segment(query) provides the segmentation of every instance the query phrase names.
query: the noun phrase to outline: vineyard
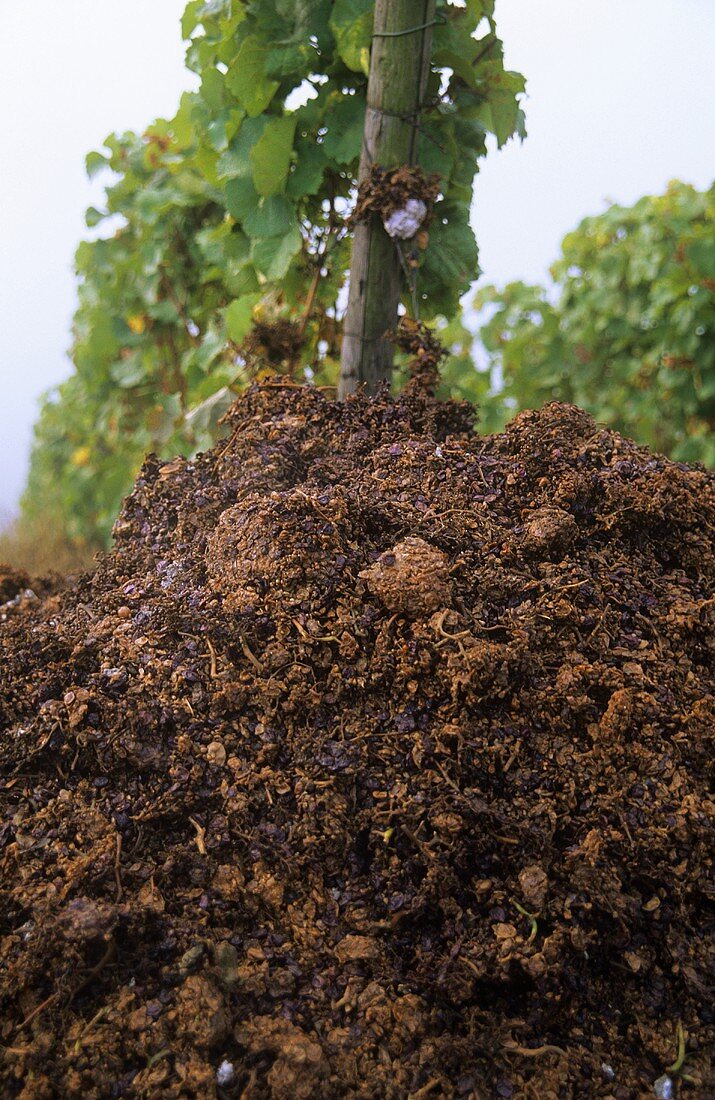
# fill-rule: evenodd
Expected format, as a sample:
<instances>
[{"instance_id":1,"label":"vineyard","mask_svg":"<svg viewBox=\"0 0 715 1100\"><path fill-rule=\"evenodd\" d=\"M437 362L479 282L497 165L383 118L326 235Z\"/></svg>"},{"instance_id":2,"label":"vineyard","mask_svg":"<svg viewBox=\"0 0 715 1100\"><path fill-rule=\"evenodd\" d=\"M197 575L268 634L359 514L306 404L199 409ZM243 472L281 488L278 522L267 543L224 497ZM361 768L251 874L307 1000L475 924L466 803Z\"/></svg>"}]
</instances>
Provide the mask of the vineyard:
<instances>
[{"instance_id":1,"label":"vineyard","mask_svg":"<svg viewBox=\"0 0 715 1100\"><path fill-rule=\"evenodd\" d=\"M374 0L321 0L307 4L254 0L250 4L208 3L189 3L181 26L190 43L186 63L201 78L200 91L184 95L174 119L155 121L144 134L110 135L104 151L90 154L86 164L90 175L108 169L114 174L104 210L89 209L88 225L119 218L117 231L78 248L79 306L74 325L74 373L45 404L38 428L25 506L27 517L50 517L73 541L106 544L119 508L147 452L193 454L215 441L217 421L252 377L281 372L322 385L336 383L342 335L340 297L350 263L351 237L345 221L351 210L361 147ZM491 0L458 8L438 0L432 68L420 124L420 165L425 173L439 172L440 190L425 250L409 244L404 260L414 266L423 321L450 323L444 337L463 362L472 339L460 323L459 301L478 271L477 249L469 218L474 172L492 133L501 145L525 127L519 101L525 80L505 70Z\"/></svg>"},{"instance_id":2,"label":"vineyard","mask_svg":"<svg viewBox=\"0 0 715 1100\"><path fill-rule=\"evenodd\" d=\"M663 196L645 197L629 209L614 205L604 215L589 218L563 241L562 256L551 270L559 296L554 300L553 289L516 283L501 290L489 286L477 292L476 306L495 310L480 332L493 369L503 380L496 401L488 402L485 412L489 427L502 427L510 409L534 408L555 397L583 406L597 419L678 460L715 465L715 186L705 193L675 181ZM470 376L461 372L455 380L465 394L469 392Z\"/></svg>"},{"instance_id":3,"label":"vineyard","mask_svg":"<svg viewBox=\"0 0 715 1100\"><path fill-rule=\"evenodd\" d=\"M420 24L403 0L191 0L182 24L201 89L142 135L113 136L87 166L116 173L95 220L116 228L79 249L73 376L43 405L25 504L27 531L65 532L76 547L106 546L86 572L44 575L0 564L0 1093L11 1100L314 1100L686 1100L715 1095L712 758L715 711L715 474L695 458L712 462L712 196L674 182L665 195L588 220L565 241L553 291L519 284L480 291L487 370L475 372L461 299L478 272L476 242L468 221L473 174L490 132L499 144L523 132L522 77L505 70L491 0L425 1ZM382 342L394 358L394 375L344 393L346 338L372 354L375 335L345 327L357 288L348 278L361 236L394 265L402 301ZM410 164L365 164L376 64L408 53L421 35L425 101L401 123L420 135ZM635 419L649 447L619 432Z\"/></svg>"},{"instance_id":4,"label":"vineyard","mask_svg":"<svg viewBox=\"0 0 715 1100\"><path fill-rule=\"evenodd\" d=\"M331 388L337 384L344 325L345 296L370 52L372 0L337 0L298 6L265 0L247 5L190 3L181 25L189 43L187 64L201 79L199 91L185 94L173 119L155 121L143 134L109 135L104 150L87 156L88 173L110 174L105 206L87 211L87 225L102 229L101 239L80 244L76 258L80 304L74 321L73 375L45 399L38 424L22 514L27 528L52 525L79 558L109 542L112 525L146 453L193 455L216 442L220 417L250 380L277 373ZM448 352L440 392L479 403L484 431L500 430L514 413L553 399L576 402L602 422L676 459L715 465L715 209L713 195L676 182L665 193L587 220L564 240L562 258L553 266L554 287L486 287L465 298L480 269L470 215L473 176L492 136L499 146L525 133L521 100L524 78L505 69L491 1L458 8L439 0L432 64L419 130L419 166L440 185L428 229L400 250L410 277L404 293L405 309L438 328ZM479 317L483 370L473 369L474 317Z\"/></svg>"}]
</instances>

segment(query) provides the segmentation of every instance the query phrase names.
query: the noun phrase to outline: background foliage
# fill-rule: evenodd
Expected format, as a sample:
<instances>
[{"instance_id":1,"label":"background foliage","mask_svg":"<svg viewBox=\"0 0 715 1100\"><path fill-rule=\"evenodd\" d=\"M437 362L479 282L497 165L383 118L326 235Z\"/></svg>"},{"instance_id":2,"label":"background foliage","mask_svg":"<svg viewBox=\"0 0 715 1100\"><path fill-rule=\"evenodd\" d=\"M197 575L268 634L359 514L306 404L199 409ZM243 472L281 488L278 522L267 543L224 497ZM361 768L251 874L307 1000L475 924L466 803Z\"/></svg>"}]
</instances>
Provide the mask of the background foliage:
<instances>
[{"instance_id":1,"label":"background foliage","mask_svg":"<svg viewBox=\"0 0 715 1100\"><path fill-rule=\"evenodd\" d=\"M483 419L490 430L499 429L515 410L538 407L553 398L573 402L590 411L597 419L676 459L715 465L715 186L703 193L674 181L663 196L643 198L631 208L613 206L600 216L588 218L563 240L561 257L551 270L556 286L548 289L516 282L500 290L489 286L478 293L474 305L493 311L480 336L488 356L488 375L476 378L464 370L452 379L453 389L481 399ZM488 378L492 385L492 395L483 393Z\"/></svg>"},{"instance_id":2,"label":"background foliage","mask_svg":"<svg viewBox=\"0 0 715 1100\"><path fill-rule=\"evenodd\" d=\"M173 119L155 121L144 134L112 135L86 159L89 175L111 169L105 209L86 212L89 227L104 223L102 239L81 243L75 259L80 288L72 352L74 375L45 398L37 428L23 515L31 522L42 516L80 544L106 542L121 501L147 451L188 454L211 444L219 417L250 376L280 370L327 385L335 381L340 349L341 296L351 255L345 220L353 199L362 134L374 0L191 0L182 19L189 68L201 78L198 91L185 94ZM460 297L478 274L477 248L469 222L473 176L490 132L500 145L524 130L519 100L524 78L505 69L494 17L494 0L467 0L464 8L439 0L428 107L421 124L421 166L441 175L441 191L427 249L414 258L423 319L449 324L456 350L464 356L470 339L458 321Z\"/></svg>"}]
</instances>

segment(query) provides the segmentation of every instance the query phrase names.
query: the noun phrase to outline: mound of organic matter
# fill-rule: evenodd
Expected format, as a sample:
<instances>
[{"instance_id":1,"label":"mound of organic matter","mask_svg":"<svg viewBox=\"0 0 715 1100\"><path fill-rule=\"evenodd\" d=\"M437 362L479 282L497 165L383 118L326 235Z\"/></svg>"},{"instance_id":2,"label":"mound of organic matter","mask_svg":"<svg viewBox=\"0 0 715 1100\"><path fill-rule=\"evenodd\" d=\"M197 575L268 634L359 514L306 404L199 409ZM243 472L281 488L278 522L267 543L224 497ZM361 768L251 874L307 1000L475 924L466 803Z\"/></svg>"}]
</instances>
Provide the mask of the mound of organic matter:
<instances>
[{"instance_id":1,"label":"mound of organic matter","mask_svg":"<svg viewBox=\"0 0 715 1100\"><path fill-rule=\"evenodd\" d=\"M312 390L269 384L250 391L231 412L230 437L194 462L148 460L116 526L116 548L74 589L37 598L18 587L1 617L0 1068L3 1097L485 1098L617 1098L708 1094L712 1023L712 809L707 784L713 722L713 477L640 450L574 408L555 405L519 417L503 435L481 440L471 431L471 409L412 396L335 405Z\"/></svg>"}]
</instances>

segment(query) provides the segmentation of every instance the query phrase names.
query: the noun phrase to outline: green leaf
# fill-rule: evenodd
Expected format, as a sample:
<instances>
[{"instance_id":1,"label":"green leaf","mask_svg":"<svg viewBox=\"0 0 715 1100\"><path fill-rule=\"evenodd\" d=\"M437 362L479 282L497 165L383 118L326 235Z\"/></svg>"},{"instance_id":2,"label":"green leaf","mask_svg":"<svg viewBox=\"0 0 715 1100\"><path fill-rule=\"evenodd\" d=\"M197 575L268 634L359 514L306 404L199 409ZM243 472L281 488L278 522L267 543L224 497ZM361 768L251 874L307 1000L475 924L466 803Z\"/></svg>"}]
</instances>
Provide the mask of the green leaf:
<instances>
[{"instance_id":1,"label":"green leaf","mask_svg":"<svg viewBox=\"0 0 715 1100\"><path fill-rule=\"evenodd\" d=\"M217 153L221 153L227 149L228 143L227 124L230 117L230 110L223 110L219 115L210 122L206 128L206 134L208 143Z\"/></svg>"},{"instance_id":2,"label":"green leaf","mask_svg":"<svg viewBox=\"0 0 715 1100\"><path fill-rule=\"evenodd\" d=\"M238 177L228 181L225 188L226 202L227 209L233 217L242 222L257 209L259 202L259 196L251 179L243 177Z\"/></svg>"},{"instance_id":3,"label":"green leaf","mask_svg":"<svg viewBox=\"0 0 715 1100\"><path fill-rule=\"evenodd\" d=\"M91 228L95 226L108 216L106 212L102 212L92 205L85 211L85 222L87 226Z\"/></svg>"},{"instance_id":4,"label":"green leaf","mask_svg":"<svg viewBox=\"0 0 715 1100\"><path fill-rule=\"evenodd\" d=\"M154 303L148 307L147 312L149 316L163 324L175 324L179 319L179 313L176 305L171 301L167 299Z\"/></svg>"},{"instance_id":5,"label":"green leaf","mask_svg":"<svg viewBox=\"0 0 715 1100\"><path fill-rule=\"evenodd\" d=\"M201 95L211 109L218 112L223 106L224 76L216 67L210 67L205 70L202 76L201 87Z\"/></svg>"},{"instance_id":6,"label":"green leaf","mask_svg":"<svg viewBox=\"0 0 715 1100\"><path fill-rule=\"evenodd\" d=\"M260 139L269 121L264 115L256 118L245 118L242 122L228 149L220 156L217 168L219 177L250 177L252 172L250 160L251 150Z\"/></svg>"},{"instance_id":7,"label":"green leaf","mask_svg":"<svg viewBox=\"0 0 715 1100\"><path fill-rule=\"evenodd\" d=\"M268 52L266 63L266 72L270 78L280 80L300 75L310 68L309 62L315 54L309 42L291 43L276 46Z\"/></svg>"},{"instance_id":8,"label":"green leaf","mask_svg":"<svg viewBox=\"0 0 715 1100\"><path fill-rule=\"evenodd\" d=\"M476 76L474 64L480 48L475 39L468 35L465 37L463 26L464 19L469 17L465 11L458 20L453 17L449 22L437 25L434 30L434 61L437 66L450 68L470 87L474 85Z\"/></svg>"},{"instance_id":9,"label":"green leaf","mask_svg":"<svg viewBox=\"0 0 715 1100\"><path fill-rule=\"evenodd\" d=\"M148 370L141 353L137 352L114 363L110 368L110 376L117 385L124 389L128 389L142 382L147 378Z\"/></svg>"},{"instance_id":10,"label":"green leaf","mask_svg":"<svg viewBox=\"0 0 715 1100\"><path fill-rule=\"evenodd\" d=\"M194 367L203 374L208 373L225 346L225 340L222 334L212 328L205 334L199 347L191 348L182 361L182 365L185 372Z\"/></svg>"},{"instance_id":11,"label":"green leaf","mask_svg":"<svg viewBox=\"0 0 715 1100\"><path fill-rule=\"evenodd\" d=\"M253 310L261 299L261 293L257 292L238 298L227 307L225 314L226 331L230 340L237 344L241 344L250 330L253 319Z\"/></svg>"},{"instance_id":12,"label":"green leaf","mask_svg":"<svg viewBox=\"0 0 715 1100\"><path fill-rule=\"evenodd\" d=\"M330 21L330 26L334 35L340 56L349 69L366 74L369 72L370 54L374 20L374 0L335 0Z\"/></svg>"},{"instance_id":13,"label":"green leaf","mask_svg":"<svg viewBox=\"0 0 715 1100\"><path fill-rule=\"evenodd\" d=\"M449 317L457 307L459 298L479 276L478 251L474 235L468 222L467 212L461 207L451 207L445 203L438 203L435 208L435 216L429 230L429 241L424 266L419 272L424 290L428 296L427 306L432 313L443 313Z\"/></svg>"},{"instance_id":14,"label":"green leaf","mask_svg":"<svg viewBox=\"0 0 715 1100\"><path fill-rule=\"evenodd\" d=\"M199 24L201 16L200 14L204 4L204 0L191 0L184 11L181 22L182 37L187 40Z\"/></svg>"},{"instance_id":15,"label":"green leaf","mask_svg":"<svg viewBox=\"0 0 715 1100\"><path fill-rule=\"evenodd\" d=\"M117 352L119 342L116 335L113 319L102 312L94 311L93 315L90 320L90 329L86 345L87 359L99 362L105 361Z\"/></svg>"},{"instance_id":16,"label":"green leaf","mask_svg":"<svg viewBox=\"0 0 715 1100\"><path fill-rule=\"evenodd\" d=\"M232 265L226 270L223 277L227 291L235 297L241 297L259 290L260 284L255 268L251 262L245 262L241 264Z\"/></svg>"},{"instance_id":17,"label":"green leaf","mask_svg":"<svg viewBox=\"0 0 715 1100\"><path fill-rule=\"evenodd\" d=\"M454 119L440 116L433 119L426 118L421 128L419 144L419 161L420 165L426 173L436 172L444 179L449 179L454 169L455 161L459 159L461 152L454 139Z\"/></svg>"},{"instance_id":18,"label":"green leaf","mask_svg":"<svg viewBox=\"0 0 715 1100\"><path fill-rule=\"evenodd\" d=\"M293 258L302 248L302 237L298 228L293 226L288 233L255 241L252 250L252 259L257 270L269 280L275 280L282 279L287 272Z\"/></svg>"},{"instance_id":19,"label":"green leaf","mask_svg":"<svg viewBox=\"0 0 715 1100\"><path fill-rule=\"evenodd\" d=\"M323 147L326 155L341 164L348 164L359 158L362 145L365 113L365 103L361 96L344 96L330 109L325 112L324 122L328 129L323 142Z\"/></svg>"},{"instance_id":20,"label":"green leaf","mask_svg":"<svg viewBox=\"0 0 715 1100\"><path fill-rule=\"evenodd\" d=\"M711 239L706 239L698 240L688 246L687 251L687 257L702 276L708 279L715 279L715 236Z\"/></svg>"},{"instance_id":21,"label":"green leaf","mask_svg":"<svg viewBox=\"0 0 715 1100\"><path fill-rule=\"evenodd\" d=\"M99 171L108 166L108 159L102 154L96 151L92 151L85 157L85 163L86 173L89 179L92 179Z\"/></svg>"},{"instance_id":22,"label":"green leaf","mask_svg":"<svg viewBox=\"0 0 715 1100\"><path fill-rule=\"evenodd\" d=\"M279 86L278 82L269 79L266 75L266 63L269 47L255 36L249 36L242 42L237 55L225 78L226 85L251 117L261 114L271 101Z\"/></svg>"},{"instance_id":23,"label":"green leaf","mask_svg":"<svg viewBox=\"0 0 715 1100\"><path fill-rule=\"evenodd\" d=\"M296 145L296 162L292 172L288 176L286 191L288 196L295 199L316 194L322 183L325 170L329 162L322 146L316 143L301 139Z\"/></svg>"},{"instance_id":24,"label":"green leaf","mask_svg":"<svg viewBox=\"0 0 715 1100\"><path fill-rule=\"evenodd\" d=\"M294 209L290 202L283 196L272 196L261 200L260 205L244 219L243 226L246 233L255 238L264 238L273 237L290 232L296 225L296 218Z\"/></svg>"},{"instance_id":25,"label":"green leaf","mask_svg":"<svg viewBox=\"0 0 715 1100\"><path fill-rule=\"evenodd\" d=\"M504 71L500 60L482 64L480 72L484 71L482 94L485 96L484 101L474 110L474 117L480 120L487 129L496 136L500 148L515 134L523 138L525 136L524 115L518 104L518 96L525 90L525 79L518 73Z\"/></svg>"},{"instance_id":26,"label":"green leaf","mask_svg":"<svg viewBox=\"0 0 715 1100\"><path fill-rule=\"evenodd\" d=\"M225 253L229 268L241 266L248 261L250 249L250 241L246 234L235 228L231 228L225 243Z\"/></svg>"},{"instance_id":27,"label":"green leaf","mask_svg":"<svg viewBox=\"0 0 715 1100\"><path fill-rule=\"evenodd\" d=\"M272 118L267 124L261 136L250 152L250 160L253 172L253 178L257 191L264 196L271 196L284 191L291 160L296 124L295 116Z\"/></svg>"}]
</instances>

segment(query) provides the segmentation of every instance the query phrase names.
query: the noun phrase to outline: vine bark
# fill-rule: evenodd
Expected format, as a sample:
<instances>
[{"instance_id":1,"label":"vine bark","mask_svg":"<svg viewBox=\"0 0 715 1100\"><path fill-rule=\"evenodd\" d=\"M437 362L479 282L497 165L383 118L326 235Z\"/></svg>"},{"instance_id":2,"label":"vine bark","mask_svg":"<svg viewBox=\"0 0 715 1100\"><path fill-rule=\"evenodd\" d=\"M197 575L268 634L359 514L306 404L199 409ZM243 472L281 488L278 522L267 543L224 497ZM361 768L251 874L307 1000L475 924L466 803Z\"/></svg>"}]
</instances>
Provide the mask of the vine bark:
<instances>
[{"instance_id":1,"label":"vine bark","mask_svg":"<svg viewBox=\"0 0 715 1100\"><path fill-rule=\"evenodd\" d=\"M363 144L359 172L361 182L375 163L387 169L417 162L420 119L430 67L432 47L432 29L435 19L435 0L376 0ZM344 325L339 392L341 400L361 387L372 393L383 379L390 378L394 350L384 335L396 325L402 282L402 269L396 244L387 234L379 217L374 216L369 223L356 228L353 247L348 304Z\"/></svg>"}]
</instances>

